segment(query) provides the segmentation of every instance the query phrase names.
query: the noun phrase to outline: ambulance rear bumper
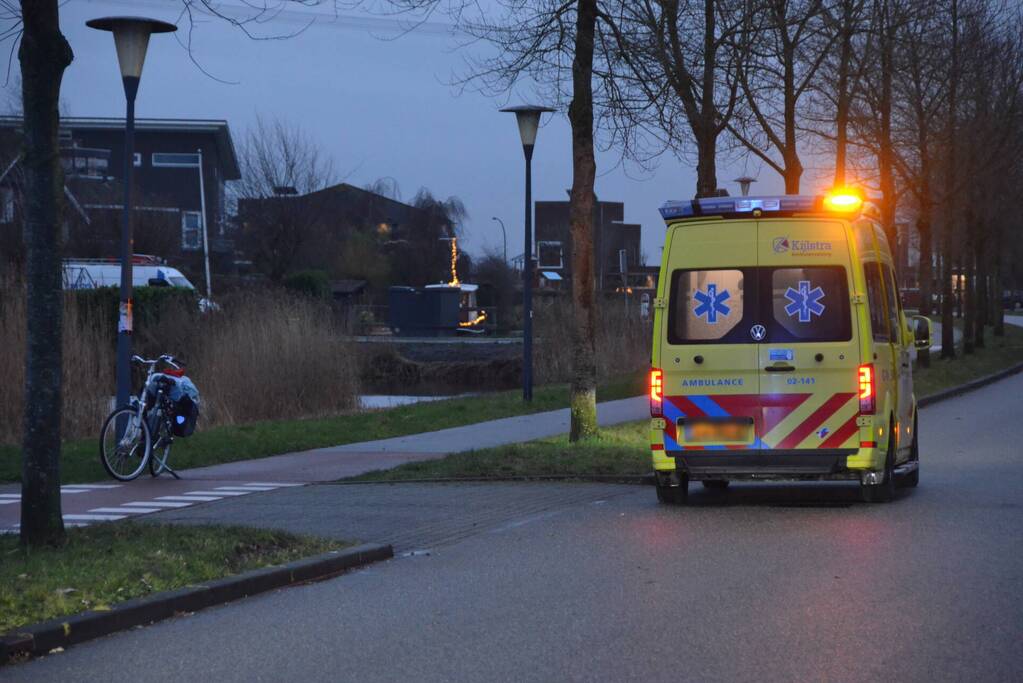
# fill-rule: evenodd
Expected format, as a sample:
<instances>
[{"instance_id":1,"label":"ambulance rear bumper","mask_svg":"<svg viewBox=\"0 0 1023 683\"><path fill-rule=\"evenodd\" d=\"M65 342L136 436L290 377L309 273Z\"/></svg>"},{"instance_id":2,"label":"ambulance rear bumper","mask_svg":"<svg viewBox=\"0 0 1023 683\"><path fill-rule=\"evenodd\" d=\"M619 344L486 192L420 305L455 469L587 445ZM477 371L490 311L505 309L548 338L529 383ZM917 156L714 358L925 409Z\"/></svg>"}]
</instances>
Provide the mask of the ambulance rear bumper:
<instances>
[{"instance_id":1,"label":"ambulance rear bumper","mask_svg":"<svg viewBox=\"0 0 1023 683\"><path fill-rule=\"evenodd\" d=\"M667 456L674 457L676 469L680 475L686 475L691 482L710 479L743 480L860 480L860 471L847 469L846 462L848 456L857 454L857 449L806 449L785 451L706 451L698 452L680 451L666 452Z\"/></svg>"}]
</instances>

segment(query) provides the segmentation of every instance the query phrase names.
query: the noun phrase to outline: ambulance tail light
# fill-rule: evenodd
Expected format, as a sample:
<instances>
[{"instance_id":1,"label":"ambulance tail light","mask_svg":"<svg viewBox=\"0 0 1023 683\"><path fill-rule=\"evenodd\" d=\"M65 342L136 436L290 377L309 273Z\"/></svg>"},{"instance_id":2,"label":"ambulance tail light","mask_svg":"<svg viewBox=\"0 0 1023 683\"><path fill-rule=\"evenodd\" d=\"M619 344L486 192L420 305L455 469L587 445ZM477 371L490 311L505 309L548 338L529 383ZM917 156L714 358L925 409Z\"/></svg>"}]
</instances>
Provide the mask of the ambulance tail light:
<instances>
[{"instance_id":1,"label":"ambulance tail light","mask_svg":"<svg viewBox=\"0 0 1023 683\"><path fill-rule=\"evenodd\" d=\"M860 365L858 369L858 383L859 413L867 415L876 413L876 397L875 374L874 364L866 364Z\"/></svg>"},{"instance_id":2,"label":"ambulance tail light","mask_svg":"<svg viewBox=\"0 0 1023 683\"><path fill-rule=\"evenodd\" d=\"M650 370L650 380L649 403L651 417L659 417L663 416L663 375L662 370L654 368Z\"/></svg>"}]
</instances>

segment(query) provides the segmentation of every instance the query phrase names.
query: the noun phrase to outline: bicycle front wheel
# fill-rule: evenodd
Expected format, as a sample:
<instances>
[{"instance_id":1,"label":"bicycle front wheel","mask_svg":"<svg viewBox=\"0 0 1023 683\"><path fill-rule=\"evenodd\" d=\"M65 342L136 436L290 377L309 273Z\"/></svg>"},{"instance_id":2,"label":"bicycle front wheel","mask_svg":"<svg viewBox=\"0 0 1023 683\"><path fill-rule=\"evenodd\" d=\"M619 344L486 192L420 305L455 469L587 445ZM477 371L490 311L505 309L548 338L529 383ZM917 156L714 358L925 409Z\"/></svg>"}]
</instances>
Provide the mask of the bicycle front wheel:
<instances>
[{"instance_id":1,"label":"bicycle front wheel","mask_svg":"<svg viewBox=\"0 0 1023 683\"><path fill-rule=\"evenodd\" d=\"M152 439L149 427L133 408L121 407L109 415L103 426L100 437L100 456L104 468L113 478L123 481L129 481L137 477L143 471L151 454L152 446Z\"/></svg>"}]
</instances>

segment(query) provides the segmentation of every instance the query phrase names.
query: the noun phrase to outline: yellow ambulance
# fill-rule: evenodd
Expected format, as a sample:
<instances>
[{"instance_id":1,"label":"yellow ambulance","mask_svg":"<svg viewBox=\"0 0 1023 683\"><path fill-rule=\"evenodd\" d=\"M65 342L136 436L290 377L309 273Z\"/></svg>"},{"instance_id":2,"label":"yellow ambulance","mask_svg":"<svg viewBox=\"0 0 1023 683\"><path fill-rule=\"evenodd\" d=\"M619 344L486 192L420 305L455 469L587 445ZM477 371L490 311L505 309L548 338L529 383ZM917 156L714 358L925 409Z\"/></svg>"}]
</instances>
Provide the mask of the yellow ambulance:
<instances>
[{"instance_id":1,"label":"yellow ambulance","mask_svg":"<svg viewBox=\"0 0 1023 683\"><path fill-rule=\"evenodd\" d=\"M929 347L932 338L929 319L905 316L897 289L893 256L873 206L855 192L843 191L820 196L718 197L666 203L660 211L668 227L654 309L654 333L650 379L651 447L658 499L665 504L684 504L690 482L700 481L707 488L724 488L734 480L858 480L864 501L890 501L896 485L917 486L919 475L917 412L912 376L913 349Z\"/></svg>"}]
</instances>

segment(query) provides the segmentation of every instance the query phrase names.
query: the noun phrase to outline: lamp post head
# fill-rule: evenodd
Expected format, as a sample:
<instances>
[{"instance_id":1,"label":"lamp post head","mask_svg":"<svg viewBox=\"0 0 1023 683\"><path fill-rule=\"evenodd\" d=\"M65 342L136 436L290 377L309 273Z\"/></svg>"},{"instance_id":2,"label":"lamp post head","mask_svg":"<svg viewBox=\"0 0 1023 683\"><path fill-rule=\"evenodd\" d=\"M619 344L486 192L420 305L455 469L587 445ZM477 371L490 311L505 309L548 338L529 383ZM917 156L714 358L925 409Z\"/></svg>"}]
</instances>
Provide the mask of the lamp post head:
<instances>
[{"instance_id":1,"label":"lamp post head","mask_svg":"<svg viewBox=\"0 0 1023 683\"><path fill-rule=\"evenodd\" d=\"M518 125L522 144L524 148L531 148L535 143L537 133L541 114L556 111L553 109L537 105L519 105L501 109L500 111L512 113L516 115Z\"/></svg>"},{"instance_id":2,"label":"lamp post head","mask_svg":"<svg viewBox=\"0 0 1023 683\"><path fill-rule=\"evenodd\" d=\"M756 182L756 179L748 176L744 176L737 178L733 181L739 183L742 196L749 196L750 185L754 182Z\"/></svg>"},{"instance_id":3,"label":"lamp post head","mask_svg":"<svg viewBox=\"0 0 1023 683\"><path fill-rule=\"evenodd\" d=\"M140 17L105 17L87 21L86 25L91 28L112 32L114 37L122 79L133 79L137 82L141 75L150 35L154 33L163 33L176 31L177 27L173 24L158 20Z\"/></svg>"}]
</instances>

